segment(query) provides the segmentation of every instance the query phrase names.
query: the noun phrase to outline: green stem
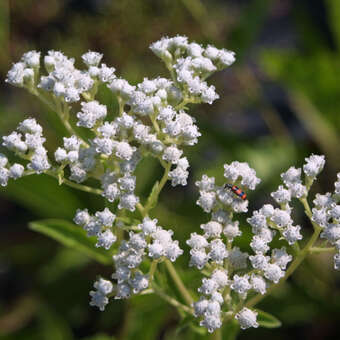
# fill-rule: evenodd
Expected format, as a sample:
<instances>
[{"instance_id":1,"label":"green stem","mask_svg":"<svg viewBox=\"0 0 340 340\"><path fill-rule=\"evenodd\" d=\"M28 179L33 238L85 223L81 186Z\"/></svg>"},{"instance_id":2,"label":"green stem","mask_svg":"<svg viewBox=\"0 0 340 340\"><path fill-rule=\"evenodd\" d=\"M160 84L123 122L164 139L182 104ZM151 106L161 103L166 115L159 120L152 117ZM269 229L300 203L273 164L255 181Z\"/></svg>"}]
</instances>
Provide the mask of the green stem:
<instances>
[{"instance_id":1,"label":"green stem","mask_svg":"<svg viewBox=\"0 0 340 340\"><path fill-rule=\"evenodd\" d=\"M223 329L219 328L217 329L211 334L210 339L213 340L222 340L222 330Z\"/></svg>"},{"instance_id":2,"label":"green stem","mask_svg":"<svg viewBox=\"0 0 340 340\"><path fill-rule=\"evenodd\" d=\"M245 305L247 307L252 307L254 306L267 296L271 294L274 290L283 285L283 284L294 272L310 252L312 248L317 240L322 229L321 227L312 221L311 221L313 225L314 229L314 233L313 234L304 248L300 251L295 259L291 264L287 270L285 276L281 279L279 283L270 287L264 295L259 294L254 297L248 301ZM306 215L311 219L312 214L308 202L306 198L300 199L304 207Z\"/></svg>"},{"instance_id":3,"label":"green stem","mask_svg":"<svg viewBox=\"0 0 340 340\"><path fill-rule=\"evenodd\" d=\"M152 194L155 195L156 202L158 199L160 193L167 181L168 180L169 172L171 168L171 163L166 163L161 165L165 166L164 167L164 173L162 178L159 183L155 192ZM144 216L146 216L152 208L151 205L153 202L152 203L149 199L144 209Z\"/></svg>"},{"instance_id":4,"label":"green stem","mask_svg":"<svg viewBox=\"0 0 340 340\"><path fill-rule=\"evenodd\" d=\"M158 262L159 261L156 260L152 261L149 272L149 277L150 281L152 281L154 274L157 268Z\"/></svg>"},{"instance_id":5,"label":"green stem","mask_svg":"<svg viewBox=\"0 0 340 340\"><path fill-rule=\"evenodd\" d=\"M81 139L85 146L89 146L87 142L86 142L80 137L78 135L73 128L69 122L68 117L69 113L68 112L64 115L60 107L57 107L61 105L60 104L55 106L40 93L35 89L30 91L33 95L34 95L42 102L47 106L53 111L57 113L65 128L68 132L70 135L74 135L79 137ZM58 101L57 97L55 101Z\"/></svg>"},{"instance_id":6,"label":"green stem","mask_svg":"<svg viewBox=\"0 0 340 340\"><path fill-rule=\"evenodd\" d=\"M97 195L101 195L103 191L101 189L97 189L92 187L76 183L64 178L62 183L68 186L85 192L92 193ZM57 174L51 170L46 170L48 171L44 172L46 174L57 179L58 181L58 174Z\"/></svg>"},{"instance_id":7,"label":"green stem","mask_svg":"<svg viewBox=\"0 0 340 340\"><path fill-rule=\"evenodd\" d=\"M161 130L160 132L160 128L154 116L150 115L149 117L157 134L160 134Z\"/></svg>"},{"instance_id":8,"label":"green stem","mask_svg":"<svg viewBox=\"0 0 340 340\"><path fill-rule=\"evenodd\" d=\"M124 107L125 103L123 99L119 96L117 98L119 106L119 116L123 116L122 115L124 111Z\"/></svg>"},{"instance_id":9,"label":"green stem","mask_svg":"<svg viewBox=\"0 0 340 340\"><path fill-rule=\"evenodd\" d=\"M267 296L271 294L272 292L273 291L282 286L285 281L290 277L305 258L316 241L322 229L320 227L316 230L315 230L312 236L306 245L301 251L299 254L291 264L287 270L285 276L281 279L279 283L275 285L275 284L270 287L264 295L259 294L254 297L248 301L245 305L245 306L249 308L254 306Z\"/></svg>"},{"instance_id":10,"label":"green stem","mask_svg":"<svg viewBox=\"0 0 340 340\"><path fill-rule=\"evenodd\" d=\"M332 252L336 250L336 248L334 247L329 247L325 248L321 247L311 247L309 250L309 252L315 254L327 252Z\"/></svg>"},{"instance_id":11,"label":"green stem","mask_svg":"<svg viewBox=\"0 0 340 340\"><path fill-rule=\"evenodd\" d=\"M147 215L146 214L145 209L141 203L137 203L136 206L137 209L140 213L143 218Z\"/></svg>"},{"instance_id":12,"label":"green stem","mask_svg":"<svg viewBox=\"0 0 340 340\"><path fill-rule=\"evenodd\" d=\"M304 206L306 215L310 218L312 217L312 213L307 200L306 197L304 197L300 199L300 201L303 205Z\"/></svg>"},{"instance_id":13,"label":"green stem","mask_svg":"<svg viewBox=\"0 0 340 340\"><path fill-rule=\"evenodd\" d=\"M153 287L153 291L159 296L173 306L182 310L188 313L193 314L193 309L181 303L172 297L171 297L159 289L154 286Z\"/></svg>"},{"instance_id":14,"label":"green stem","mask_svg":"<svg viewBox=\"0 0 340 340\"><path fill-rule=\"evenodd\" d=\"M177 272L170 260L167 259L164 261L168 271L174 282L181 294L186 303L190 306L192 305L193 301L193 300L189 292L185 286L183 282Z\"/></svg>"}]
</instances>

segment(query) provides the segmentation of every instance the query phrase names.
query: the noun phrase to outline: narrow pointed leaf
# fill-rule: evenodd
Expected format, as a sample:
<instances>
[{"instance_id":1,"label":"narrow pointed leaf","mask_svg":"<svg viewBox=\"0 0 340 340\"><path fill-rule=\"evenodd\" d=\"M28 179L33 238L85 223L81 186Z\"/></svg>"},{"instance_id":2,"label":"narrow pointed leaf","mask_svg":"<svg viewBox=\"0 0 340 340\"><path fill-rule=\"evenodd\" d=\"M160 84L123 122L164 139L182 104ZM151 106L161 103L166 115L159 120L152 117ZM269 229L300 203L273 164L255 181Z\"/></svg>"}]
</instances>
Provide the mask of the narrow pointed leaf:
<instances>
[{"instance_id":1,"label":"narrow pointed leaf","mask_svg":"<svg viewBox=\"0 0 340 340\"><path fill-rule=\"evenodd\" d=\"M54 219L45 219L47 220L34 221L29 224L29 227L33 230L39 232L52 238L56 240L66 246L83 253L89 257L95 260L100 263L107 265L112 263L112 257L110 254L110 252L102 248L96 248L95 245L96 241L95 238L89 238L84 230L78 226L64 220Z\"/></svg>"},{"instance_id":2,"label":"narrow pointed leaf","mask_svg":"<svg viewBox=\"0 0 340 340\"><path fill-rule=\"evenodd\" d=\"M258 309L255 310L258 312L257 321L261 327L268 328L277 328L281 326L282 325L281 321L274 316L268 313Z\"/></svg>"}]
</instances>

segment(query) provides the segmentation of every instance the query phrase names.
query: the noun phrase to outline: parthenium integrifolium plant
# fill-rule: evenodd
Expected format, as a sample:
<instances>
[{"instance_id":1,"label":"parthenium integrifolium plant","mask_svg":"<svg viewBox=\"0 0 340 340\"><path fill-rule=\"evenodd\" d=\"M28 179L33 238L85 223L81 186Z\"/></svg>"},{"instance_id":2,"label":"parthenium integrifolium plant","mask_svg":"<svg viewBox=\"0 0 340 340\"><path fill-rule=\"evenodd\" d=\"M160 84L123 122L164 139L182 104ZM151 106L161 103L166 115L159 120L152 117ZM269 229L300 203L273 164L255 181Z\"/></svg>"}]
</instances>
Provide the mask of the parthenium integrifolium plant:
<instances>
[{"instance_id":1,"label":"parthenium integrifolium plant","mask_svg":"<svg viewBox=\"0 0 340 340\"><path fill-rule=\"evenodd\" d=\"M196 182L199 192L197 203L210 217L186 242L191 249L189 266L200 271L203 277L198 292L200 296L195 302L191 290L198 287L186 287L173 264L183 251L173 232L162 227L151 215L151 210L157 206L158 196L168 180L174 186L187 184L189 161L183 154L184 146L193 146L201 135L193 117L186 112L188 104L213 103L218 97L214 87L205 81L210 75L231 65L235 59L233 52L211 46L203 47L196 43L189 43L186 37L177 36L173 38L163 38L149 47L164 62L170 74L170 78L145 79L135 86L116 76L114 68L101 63L102 55L96 52L87 52L82 57L86 70L76 70L73 60L56 51L50 51L43 59L46 75L40 73L40 52L32 51L25 53L19 62L13 65L7 76L8 83L25 89L49 106L60 118L67 132L62 145L49 154L45 147L42 127L32 118L25 119L14 132L3 138L3 146L14 152L20 161L11 165L6 156L0 154L0 184L5 187L9 179L15 179L33 174L44 174L54 177L62 184L91 193L103 196L106 202L115 204L104 204L103 210L91 213L87 209L75 211L74 222L86 230L88 236L96 238L96 247L101 247L113 253L114 271L111 278L100 278L94 284L90 304L103 311L111 298L126 299L135 294L155 293L185 314L190 314L200 319L200 325L213 332L231 319L237 320L242 329L259 326L258 313L253 307L289 277L310 252L335 251L334 268L340 268L340 196L340 172L335 183L335 193L317 194L311 210L308 201L310 187L325 165L324 156L311 155L301 169L292 167L282 174L283 185L271 194L278 207L266 204L247 219L253 234L250 244L252 255L233 245L234 239L242 235L237 215L248 211L248 201L236 195L230 186L238 186L244 190L254 190L260 181L255 172L248 164L235 161L224 166L225 183L217 185L214 178L203 175L201 180ZM146 202L141 202L135 193L136 181L135 170L140 160L150 155L158 160L165 172L161 180L156 182ZM293 198L300 201L315 230L309 240L303 240L300 226L293 224L291 202ZM163 262L182 296L181 302L169 295L157 280L157 265ZM119 108L113 120L108 120L108 108L96 100L99 84L109 88L117 100ZM70 115L76 115L78 127L89 130L92 137L84 139L70 123ZM273 249L271 243L275 237L286 244L281 249ZM332 247L315 247L320 235ZM97 188L83 184L90 178L98 182Z\"/></svg>"}]
</instances>

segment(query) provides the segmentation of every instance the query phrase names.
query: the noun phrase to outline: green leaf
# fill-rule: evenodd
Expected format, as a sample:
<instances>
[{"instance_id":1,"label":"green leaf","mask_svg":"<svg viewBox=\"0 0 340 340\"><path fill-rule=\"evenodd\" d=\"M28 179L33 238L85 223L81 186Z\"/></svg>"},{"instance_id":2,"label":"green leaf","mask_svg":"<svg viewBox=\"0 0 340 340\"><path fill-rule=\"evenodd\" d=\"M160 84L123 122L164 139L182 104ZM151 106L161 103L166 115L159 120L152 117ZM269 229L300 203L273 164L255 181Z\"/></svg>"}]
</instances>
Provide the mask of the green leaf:
<instances>
[{"instance_id":1,"label":"green leaf","mask_svg":"<svg viewBox=\"0 0 340 340\"><path fill-rule=\"evenodd\" d=\"M46 219L48 220L43 220L31 222L28 226L33 230L39 232L48 236L58 241L64 245L73 249L81 252L100 263L107 265L112 263L112 257L109 252L101 248L96 248L95 245L96 242L94 238L89 238L84 230L78 226L64 220L52 219Z\"/></svg>"},{"instance_id":2,"label":"green leaf","mask_svg":"<svg viewBox=\"0 0 340 340\"><path fill-rule=\"evenodd\" d=\"M43 217L50 217L73 218L75 210L83 205L75 194L70 189L63 186L59 186L56 180L46 175L33 175L18 179L17 181L10 181L7 187L0 190L0 195L3 196L9 197L32 211L39 216Z\"/></svg>"},{"instance_id":3,"label":"green leaf","mask_svg":"<svg viewBox=\"0 0 340 340\"><path fill-rule=\"evenodd\" d=\"M268 328L276 328L281 327L282 324L280 320L279 320L274 316L268 313L258 309L254 309L258 312L257 321L261 327Z\"/></svg>"},{"instance_id":4,"label":"green leaf","mask_svg":"<svg viewBox=\"0 0 340 340\"><path fill-rule=\"evenodd\" d=\"M158 190L159 182L158 180L154 185L150 194L148 198L146 206L150 208L151 209L155 207L157 203L158 199L158 194L159 194Z\"/></svg>"},{"instance_id":5,"label":"green leaf","mask_svg":"<svg viewBox=\"0 0 340 340\"><path fill-rule=\"evenodd\" d=\"M40 333L43 339L47 339L51 338L51 334L53 334L53 340L73 340L74 338L70 326L64 318L64 316L59 314L49 306L43 303L40 308L38 317L40 322L39 325L40 329Z\"/></svg>"}]
</instances>

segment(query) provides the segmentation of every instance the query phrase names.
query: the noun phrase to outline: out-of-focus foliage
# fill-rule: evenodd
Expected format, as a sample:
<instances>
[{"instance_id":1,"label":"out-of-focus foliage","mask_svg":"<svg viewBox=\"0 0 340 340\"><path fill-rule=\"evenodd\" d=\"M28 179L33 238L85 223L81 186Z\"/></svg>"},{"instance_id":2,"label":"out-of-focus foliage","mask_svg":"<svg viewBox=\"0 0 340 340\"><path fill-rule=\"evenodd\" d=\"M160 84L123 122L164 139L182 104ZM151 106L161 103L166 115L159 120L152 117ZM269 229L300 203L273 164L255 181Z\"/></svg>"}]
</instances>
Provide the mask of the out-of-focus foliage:
<instances>
[{"instance_id":1,"label":"out-of-focus foliage","mask_svg":"<svg viewBox=\"0 0 340 340\"><path fill-rule=\"evenodd\" d=\"M279 184L279 174L292 164L300 165L311 152L324 153L329 161L321 179L321 187L314 189L320 192L329 190L339 168L340 92L339 78L340 74L340 1L246 0L239 1L167 0L150 1L138 0L0 0L0 41L2 50L0 54L0 135L8 133L25 117L33 115L44 125L49 150L53 150L60 142L58 134L63 128L52 114L24 91L5 85L4 79L12 61L16 61L29 49L43 50L58 49L75 58L90 49L104 53L104 62L117 68L117 72L133 83L161 74L166 76L166 70L146 46L164 35L184 34L195 40L234 50L238 57L236 64L212 78L221 97L213 106L203 105L194 112L203 135L198 144L189 151L191 170L189 185L183 189L167 187L161 196L161 204L153 212L163 226L173 228L185 251L185 240L206 218L195 204L197 193L193 183L204 173L215 176L218 181L222 181L222 165L234 160L247 161L263 180L258 190L249 195L251 211L270 199L269 193ZM112 301L103 314L88 305L88 293L97 274L105 272L108 278L113 270L92 260L74 248L65 248L53 240L28 229L28 221L50 218L71 220L77 208L102 209L102 199L60 186L51 179L32 176L18 181L1 191L0 284L0 339L13 340L73 339L96 340L204 339L208 337L197 324L189 326L191 320L182 319L175 310L153 295L143 295L128 301ZM338 322L340 303L339 275L332 270L331 261L326 254L310 257L289 282L258 307L278 317L284 326L278 329L259 328L239 333L239 339L269 338L274 339L312 339L339 338ZM138 191L144 198L162 173L151 159L143 162L139 169ZM184 255L178 260L184 280L195 292L200 282L196 272L188 270L188 256ZM161 265L161 274L158 279L167 283L171 295L181 298ZM223 339L233 339L239 328L231 323L224 330ZM102 88L101 99L113 110L116 106L108 91ZM307 224L301 212L300 223ZM247 238L247 228L244 222L243 230Z\"/></svg>"}]
</instances>

